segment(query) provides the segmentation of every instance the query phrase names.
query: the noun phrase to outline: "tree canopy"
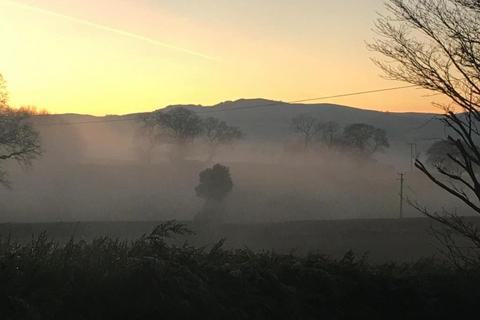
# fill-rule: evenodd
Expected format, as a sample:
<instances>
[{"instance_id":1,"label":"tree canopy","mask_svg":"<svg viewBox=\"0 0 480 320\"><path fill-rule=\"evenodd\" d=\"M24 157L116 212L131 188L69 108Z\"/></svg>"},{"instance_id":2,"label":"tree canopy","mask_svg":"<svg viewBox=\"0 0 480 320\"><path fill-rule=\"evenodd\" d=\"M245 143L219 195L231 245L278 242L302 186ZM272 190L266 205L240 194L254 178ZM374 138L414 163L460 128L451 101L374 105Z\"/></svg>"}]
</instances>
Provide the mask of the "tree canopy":
<instances>
[{"instance_id":1,"label":"tree canopy","mask_svg":"<svg viewBox=\"0 0 480 320\"><path fill-rule=\"evenodd\" d=\"M157 141L169 141L178 144L184 144L192 141L202 133L202 123L201 119L194 111L181 107L177 107L164 111L162 110L156 111L148 115L143 119L145 127L151 130L153 135Z\"/></svg>"},{"instance_id":2,"label":"tree canopy","mask_svg":"<svg viewBox=\"0 0 480 320\"><path fill-rule=\"evenodd\" d=\"M224 145L228 145L233 143L238 140L242 139L244 133L237 127L230 126L225 122L213 117L209 117L202 120L202 131L209 148L208 152L209 154L209 160L212 160L219 146Z\"/></svg>"},{"instance_id":3,"label":"tree canopy","mask_svg":"<svg viewBox=\"0 0 480 320\"><path fill-rule=\"evenodd\" d=\"M17 110L8 106L8 92L6 86L6 82L0 74L0 161L13 160L22 165L26 166L30 165L32 160L36 159L41 153L40 138L38 133L27 120L30 116L29 112L25 110ZM9 184L6 171L0 168L0 183L7 185Z\"/></svg>"},{"instance_id":4,"label":"tree canopy","mask_svg":"<svg viewBox=\"0 0 480 320\"><path fill-rule=\"evenodd\" d=\"M243 134L241 130L237 127L230 126L225 122L213 117L208 117L202 121L203 134L205 135L207 141L211 144L217 145L220 144L227 144L242 138Z\"/></svg>"},{"instance_id":5,"label":"tree canopy","mask_svg":"<svg viewBox=\"0 0 480 320\"><path fill-rule=\"evenodd\" d=\"M220 164L215 164L212 168L208 168L199 173L199 183L195 190L198 197L208 200L212 200L221 201L232 191L233 187L233 182L230 173L229 168Z\"/></svg>"},{"instance_id":6,"label":"tree canopy","mask_svg":"<svg viewBox=\"0 0 480 320\"><path fill-rule=\"evenodd\" d=\"M389 147L389 142L385 130L373 126L368 124L360 123L355 123L344 128L342 139L343 145L359 155L370 156L376 152L381 151Z\"/></svg>"}]
</instances>

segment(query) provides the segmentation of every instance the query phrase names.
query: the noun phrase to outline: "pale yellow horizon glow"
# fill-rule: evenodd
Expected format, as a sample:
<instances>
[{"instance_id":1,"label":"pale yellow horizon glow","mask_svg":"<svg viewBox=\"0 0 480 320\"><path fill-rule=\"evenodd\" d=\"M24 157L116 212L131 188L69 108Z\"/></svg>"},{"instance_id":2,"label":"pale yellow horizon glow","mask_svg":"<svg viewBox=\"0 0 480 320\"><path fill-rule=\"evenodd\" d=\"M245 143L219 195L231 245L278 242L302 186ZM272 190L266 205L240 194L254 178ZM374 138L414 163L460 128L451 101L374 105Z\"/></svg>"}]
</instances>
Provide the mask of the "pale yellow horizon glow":
<instances>
[{"instance_id":1,"label":"pale yellow horizon glow","mask_svg":"<svg viewBox=\"0 0 480 320\"><path fill-rule=\"evenodd\" d=\"M213 105L223 101L244 98L261 98L288 101L399 86L403 83L384 80L369 59L372 55L364 45L374 36L371 30L376 11L382 9L382 0L340 0L335 2L324 0L299 0L294 3L287 0L245 0L240 3L217 0L205 0L200 3L188 0L105 0L100 2L92 0L0 0L0 38L2 42L0 53L0 71L8 82L12 106L34 105L54 113L121 114L151 110L173 104L192 104ZM333 103L368 109L396 112L441 112L431 104L442 98L418 89L406 89L395 91L331 99L317 102Z\"/></svg>"}]
</instances>

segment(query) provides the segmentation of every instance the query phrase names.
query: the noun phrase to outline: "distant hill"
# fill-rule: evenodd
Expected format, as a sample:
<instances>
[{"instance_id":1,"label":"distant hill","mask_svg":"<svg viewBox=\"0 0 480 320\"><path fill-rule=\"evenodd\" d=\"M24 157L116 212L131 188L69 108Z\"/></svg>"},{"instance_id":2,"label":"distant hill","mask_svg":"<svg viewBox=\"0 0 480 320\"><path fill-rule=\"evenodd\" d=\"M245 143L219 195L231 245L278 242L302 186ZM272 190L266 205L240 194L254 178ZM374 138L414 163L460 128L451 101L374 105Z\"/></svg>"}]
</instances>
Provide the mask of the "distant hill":
<instances>
[{"instance_id":1,"label":"distant hill","mask_svg":"<svg viewBox=\"0 0 480 320\"><path fill-rule=\"evenodd\" d=\"M189 105L170 105L162 110L179 107L183 107L192 110L205 117L209 116L216 117L241 128L247 134L245 138L252 140L282 141L289 132L290 120L297 115L306 113L316 117L323 121L335 121L342 125L359 122L367 123L387 130L389 137L394 141L402 141L406 140L419 141L426 139L439 138L442 131L442 124L437 121L430 121L436 114L422 113L404 113L384 112L368 110L333 104L293 104L263 99L241 99L234 101L226 101L213 106ZM119 116L110 115L99 117L87 115L67 114L50 115L41 120L37 120L37 124L86 122L105 121L109 126L113 123L121 127L126 123L143 113L136 113ZM89 123L80 123L76 126L96 125Z\"/></svg>"},{"instance_id":2,"label":"distant hill","mask_svg":"<svg viewBox=\"0 0 480 320\"><path fill-rule=\"evenodd\" d=\"M186 106L202 115L218 117L233 125L238 126L244 130L249 138L271 141L284 141L285 137L290 134L290 122L292 118L300 114L306 113L316 117L322 121L334 121L342 125L359 122L366 123L385 129L392 141L421 141L425 139L438 138L442 128L441 124L437 121L429 121L436 115L421 113L397 113L373 111L332 104L292 104L262 99L240 99L242 100L224 102L208 108L197 106Z\"/></svg>"}]
</instances>

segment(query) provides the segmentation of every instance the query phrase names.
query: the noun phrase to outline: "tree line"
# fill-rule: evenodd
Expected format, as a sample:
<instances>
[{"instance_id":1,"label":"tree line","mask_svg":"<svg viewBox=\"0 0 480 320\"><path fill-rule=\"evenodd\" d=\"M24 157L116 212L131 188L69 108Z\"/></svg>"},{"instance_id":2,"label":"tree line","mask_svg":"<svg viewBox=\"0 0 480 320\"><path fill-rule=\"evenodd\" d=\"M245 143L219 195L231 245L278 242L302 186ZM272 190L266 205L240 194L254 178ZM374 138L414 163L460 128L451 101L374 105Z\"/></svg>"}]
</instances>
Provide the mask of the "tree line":
<instances>
[{"instance_id":1,"label":"tree line","mask_svg":"<svg viewBox=\"0 0 480 320\"><path fill-rule=\"evenodd\" d=\"M233 145L245 137L245 133L238 127L232 126L221 120L214 117L203 118L195 112L184 107L176 107L166 110L160 110L144 115L140 119L141 126L140 133L147 143L150 152L158 145L167 145L171 147L169 156L172 161L182 160L186 157L190 147L197 141L206 145L207 161L211 162L217 154L220 148ZM300 138L303 151L310 151L315 145L320 144L330 149L338 149L363 158L371 158L375 153L384 151L390 144L385 130L365 123L354 123L346 126L342 129L338 123L332 121L324 122L308 114L301 114L291 119L290 125L292 134Z\"/></svg>"},{"instance_id":2,"label":"tree line","mask_svg":"<svg viewBox=\"0 0 480 320\"><path fill-rule=\"evenodd\" d=\"M363 158L370 158L374 153L383 151L390 146L388 138L385 130L365 123L355 123L347 125L342 129L338 123L332 121L324 122L308 114L302 114L295 117L291 120L291 125L292 131L301 139L304 152L312 149L317 143L329 149L335 149L345 151L353 155L359 156Z\"/></svg>"},{"instance_id":3,"label":"tree line","mask_svg":"<svg viewBox=\"0 0 480 320\"><path fill-rule=\"evenodd\" d=\"M223 146L231 145L244 137L244 133L237 127L228 125L226 122L213 117L202 118L195 112L183 107L176 107L165 111L163 110L154 111L141 117L140 121L142 125L141 130L141 134L146 138L148 143L152 149L157 145L168 144L174 147L170 153L171 160L180 160L185 157L189 147L196 141L200 140L207 145L207 160L212 161L219 149Z\"/></svg>"}]
</instances>

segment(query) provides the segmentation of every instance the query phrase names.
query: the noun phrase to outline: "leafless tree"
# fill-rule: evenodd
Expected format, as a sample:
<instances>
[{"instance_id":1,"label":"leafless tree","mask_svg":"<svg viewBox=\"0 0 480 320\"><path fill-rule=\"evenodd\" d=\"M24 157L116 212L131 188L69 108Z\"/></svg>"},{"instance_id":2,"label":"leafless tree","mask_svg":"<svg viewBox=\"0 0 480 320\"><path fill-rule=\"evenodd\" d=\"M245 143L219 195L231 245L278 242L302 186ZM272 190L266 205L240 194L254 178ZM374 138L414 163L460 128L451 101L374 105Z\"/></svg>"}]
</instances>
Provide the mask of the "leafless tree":
<instances>
[{"instance_id":1,"label":"leafless tree","mask_svg":"<svg viewBox=\"0 0 480 320\"><path fill-rule=\"evenodd\" d=\"M8 94L5 81L0 74L0 162L12 160L23 166L29 166L32 160L41 155L40 140L39 135L28 121L30 114L27 110L17 110L8 106ZM5 186L9 186L9 182L6 171L0 168L0 183Z\"/></svg>"},{"instance_id":2,"label":"leafless tree","mask_svg":"<svg viewBox=\"0 0 480 320\"><path fill-rule=\"evenodd\" d=\"M318 136L322 129L321 124L317 119L310 115L306 114L302 114L295 117L291 120L291 127L293 132L301 136L303 141L304 150L308 150L311 144Z\"/></svg>"},{"instance_id":3,"label":"leafless tree","mask_svg":"<svg viewBox=\"0 0 480 320\"><path fill-rule=\"evenodd\" d=\"M328 147L330 148L334 146L338 141L339 136L340 128L339 124L333 121L329 121L324 123L319 124L319 128L320 138L322 142L323 143Z\"/></svg>"},{"instance_id":4,"label":"leafless tree","mask_svg":"<svg viewBox=\"0 0 480 320\"><path fill-rule=\"evenodd\" d=\"M450 133L447 139L457 150L447 154L448 158L460 168L460 173L438 165L431 167L419 160L416 161L416 167L438 186L462 201L476 213L480 215L480 183L476 168L480 163L480 149L478 145L480 134L478 127L480 114L480 0L386 0L387 14L379 17L376 24L377 38L368 46L386 59L375 61L388 78L407 82L442 94L451 99L451 105L445 106L445 114L441 119L449 129ZM444 213L431 212L417 206L424 214L432 218L471 241L476 249L480 251L480 234L474 225L468 224L454 212Z\"/></svg>"},{"instance_id":5,"label":"leafless tree","mask_svg":"<svg viewBox=\"0 0 480 320\"><path fill-rule=\"evenodd\" d=\"M229 145L242 138L243 134L239 128L227 125L225 122L213 117L208 117L202 121L203 134L207 143L208 147L208 161L212 161L219 147L223 145Z\"/></svg>"}]
</instances>

